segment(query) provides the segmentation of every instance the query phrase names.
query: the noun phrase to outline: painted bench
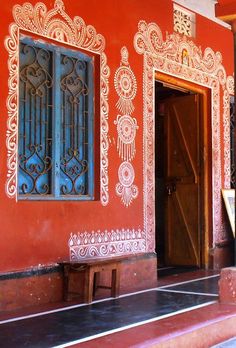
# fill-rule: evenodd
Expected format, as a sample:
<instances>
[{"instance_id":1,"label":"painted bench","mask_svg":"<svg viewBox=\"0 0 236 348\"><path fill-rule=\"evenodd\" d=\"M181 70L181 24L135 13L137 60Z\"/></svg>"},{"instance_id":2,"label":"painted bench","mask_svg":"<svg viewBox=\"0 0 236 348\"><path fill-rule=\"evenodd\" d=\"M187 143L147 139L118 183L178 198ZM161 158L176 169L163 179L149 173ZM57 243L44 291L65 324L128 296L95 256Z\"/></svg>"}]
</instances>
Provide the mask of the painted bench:
<instances>
[{"instance_id":1,"label":"painted bench","mask_svg":"<svg viewBox=\"0 0 236 348\"><path fill-rule=\"evenodd\" d=\"M112 258L110 259L100 259L84 261L63 261L57 263L62 267L63 273L63 297L65 301L69 301L71 295L76 293L69 291L70 277L71 273L77 273L83 271L85 272L84 291L84 297L86 303L91 303L97 289L100 288L111 289L111 297L119 297L120 279L120 267L121 259ZM99 276L102 271L111 271L111 286L103 286L99 284Z\"/></svg>"}]
</instances>

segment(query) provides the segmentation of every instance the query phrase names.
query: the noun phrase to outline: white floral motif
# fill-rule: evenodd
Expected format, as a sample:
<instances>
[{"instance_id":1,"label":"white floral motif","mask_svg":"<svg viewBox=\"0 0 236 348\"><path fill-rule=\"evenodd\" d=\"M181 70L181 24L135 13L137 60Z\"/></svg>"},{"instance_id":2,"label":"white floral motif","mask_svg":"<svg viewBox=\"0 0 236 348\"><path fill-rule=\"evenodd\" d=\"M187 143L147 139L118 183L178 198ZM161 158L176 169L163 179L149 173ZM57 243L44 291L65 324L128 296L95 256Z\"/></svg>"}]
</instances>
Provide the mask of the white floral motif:
<instances>
[{"instance_id":1,"label":"white floral motif","mask_svg":"<svg viewBox=\"0 0 236 348\"><path fill-rule=\"evenodd\" d=\"M215 53L211 48L206 48L204 52L192 42L185 37L177 34L168 35L165 41L160 28L154 23L147 24L145 21L139 21L138 31L134 38L134 45L137 52L144 55L144 118L143 122L144 126L143 136L144 146L144 229L146 235L147 247L147 251L155 251L154 200L154 110L154 79L153 71L156 70L205 86L211 89L212 93L212 155L213 168L212 179L213 203L213 243L224 239L224 234L222 220L221 184L222 180L221 162L220 115L220 84L223 88L226 83L226 73L222 63L222 57L219 51ZM187 50L189 57L188 66L182 64L182 56L183 48ZM224 115L228 114L229 104L225 103ZM228 166L228 159L223 164Z\"/></svg>"},{"instance_id":2,"label":"white floral motif","mask_svg":"<svg viewBox=\"0 0 236 348\"><path fill-rule=\"evenodd\" d=\"M118 173L119 179L120 182L116 185L116 191L117 195L121 197L122 201L127 208L130 204L131 204L132 200L138 196L138 189L136 185L133 185L134 180L135 176L133 167L131 163L129 162L124 162L120 165Z\"/></svg>"},{"instance_id":3,"label":"white floral motif","mask_svg":"<svg viewBox=\"0 0 236 348\"><path fill-rule=\"evenodd\" d=\"M17 155L18 109L18 61L19 39L20 31L24 29L24 32L32 33L83 49L100 54L101 60L101 91L100 95L101 115L101 163L100 167L101 177L101 203L106 206L109 202L108 185L108 150L109 146L108 137L108 94L109 90L108 85L108 80L110 73L105 53L104 54L105 42L104 37L96 32L95 28L89 24L87 27L82 18L78 17L70 18L65 11L65 7L62 0L56 0L53 8L48 11L46 5L40 2L34 6L29 3L14 6L13 10L13 14L15 22L11 24L9 30L10 36L6 38L5 43L6 48L9 54L9 60L8 64L9 68L9 93L7 103L8 110L7 135L6 143L8 152L7 164L8 168L6 187L6 192L9 197L16 197L17 187L17 179L16 175L17 167Z\"/></svg>"}]
</instances>

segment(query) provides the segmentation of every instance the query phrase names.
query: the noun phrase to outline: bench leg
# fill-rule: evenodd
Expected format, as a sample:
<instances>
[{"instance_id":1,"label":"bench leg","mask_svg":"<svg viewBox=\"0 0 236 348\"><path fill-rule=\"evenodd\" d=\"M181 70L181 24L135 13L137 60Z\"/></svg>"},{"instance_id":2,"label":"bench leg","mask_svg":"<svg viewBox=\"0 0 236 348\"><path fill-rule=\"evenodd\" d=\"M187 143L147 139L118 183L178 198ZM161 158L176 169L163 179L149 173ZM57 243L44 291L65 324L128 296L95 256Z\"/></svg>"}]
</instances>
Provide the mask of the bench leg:
<instances>
[{"instance_id":1,"label":"bench leg","mask_svg":"<svg viewBox=\"0 0 236 348\"><path fill-rule=\"evenodd\" d=\"M85 281L84 292L85 302L87 303L91 303L93 298L93 289L94 277L94 273L89 266L86 270L85 275Z\"/></svg>"},{"instance_id":2,"label":"bench leg","mask_svg":"<svg viewBox=\"0 0 236 348\"><path fill-rule=\"evenodd\" d=\"M94 275L94 279L93 292L93 296L95 296L97 288L99 287L100 281L100 272L95 272Z\"/></svg>"},{"instance_id":3,"label":"bench leg","mask_svg":"<svg viewBox=\"0 0 236 348\"><path fill-rule=\"evenodd\" d=\"M119 295L120 282L120 278L119 267L116 267L118 268L112 270L112 279L111 292L111 296L114 297L118 297Z\"/></svg>"},{"instance_id":4,"label":"bench leg","mask_svg":"<svg viewBox=\"0 0 236 348\"><path fill-rule=\"evenodd\" d=\"M64 266L63 269L63 297L64 301L68 301L69 299L69 271L70 273L69 268L68 266Z\"/></svg>"}]
</instances>

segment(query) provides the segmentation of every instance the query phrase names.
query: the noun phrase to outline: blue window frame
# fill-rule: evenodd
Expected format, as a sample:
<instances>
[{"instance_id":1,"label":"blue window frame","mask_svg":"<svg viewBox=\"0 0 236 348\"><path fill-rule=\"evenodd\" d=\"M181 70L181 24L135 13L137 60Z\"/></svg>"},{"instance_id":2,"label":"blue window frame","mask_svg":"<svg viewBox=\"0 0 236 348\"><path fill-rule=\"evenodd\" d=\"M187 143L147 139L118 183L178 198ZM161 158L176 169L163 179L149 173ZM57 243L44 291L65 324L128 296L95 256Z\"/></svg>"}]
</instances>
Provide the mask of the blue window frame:
<instances>
[{"instance_id":1,"label":"blue window frame","mask_svg":"<svg viewBox=\"0 0 236 348\"><path fill-rule=\"evenodd\" d=\"M58 46L39 42L28 38L21 38L19 58L20 63L19 84L19 123L18 146L18 199L87 200L94 199L94 70L94 65L92 57L83 53Z\"/></svg>"}]
</instances>

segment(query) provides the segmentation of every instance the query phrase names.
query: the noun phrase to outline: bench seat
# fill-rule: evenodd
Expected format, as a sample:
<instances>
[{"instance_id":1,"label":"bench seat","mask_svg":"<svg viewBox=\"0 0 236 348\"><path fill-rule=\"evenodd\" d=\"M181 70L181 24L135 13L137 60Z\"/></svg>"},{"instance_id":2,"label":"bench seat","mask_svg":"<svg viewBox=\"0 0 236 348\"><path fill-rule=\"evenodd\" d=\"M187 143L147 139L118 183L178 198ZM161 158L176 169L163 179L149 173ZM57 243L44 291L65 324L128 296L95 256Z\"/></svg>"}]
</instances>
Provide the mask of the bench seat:
<instances>
[{"instance_id":1,"label":"bench seat","mask_svg":"<svg viewBox=\"0 0 236 348\"><path fill-rule=\"evenodd\" d=\"M84 291L85 301L87 303L91 303L95 294L96 290L99 288L105 288L111 290L111 297L119 297L120 279L120 267L121 259L111 258L109 259L96 259L85 261L63 261L57 263L62 267L63 273L63 297L65 301L69 301L71 292L69 292L69 287L70 277L71 273L75 273L85 271ZM99 276L102 271L111 271L111 287L99 285Z\"/></svg>"}]
</instances>

